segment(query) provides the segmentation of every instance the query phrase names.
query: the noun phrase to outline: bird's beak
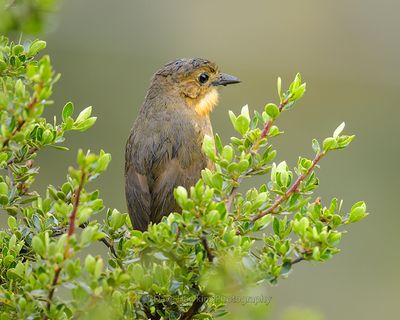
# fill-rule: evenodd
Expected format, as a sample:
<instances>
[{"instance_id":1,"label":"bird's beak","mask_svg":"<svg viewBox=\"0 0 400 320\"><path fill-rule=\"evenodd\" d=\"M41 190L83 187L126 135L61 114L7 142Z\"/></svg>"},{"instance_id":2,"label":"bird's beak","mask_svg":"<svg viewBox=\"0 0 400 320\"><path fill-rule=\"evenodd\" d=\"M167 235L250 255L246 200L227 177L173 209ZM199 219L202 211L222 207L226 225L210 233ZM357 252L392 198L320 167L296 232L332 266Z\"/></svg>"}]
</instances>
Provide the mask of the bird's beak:
<instances>
[{"instance_id":1,"label":"bird's beak","mask_svg":"<svg viewBox=\"0 0 400 320\"><path fill-rule=\"evenodd\" d=\"M219 86L221 85L225 86L229 84L241 83L240 82L242 81L236 77L228 74L222 73L220 73L219 79L211 83L215 86Z\"/></svg>"}]
</instances>

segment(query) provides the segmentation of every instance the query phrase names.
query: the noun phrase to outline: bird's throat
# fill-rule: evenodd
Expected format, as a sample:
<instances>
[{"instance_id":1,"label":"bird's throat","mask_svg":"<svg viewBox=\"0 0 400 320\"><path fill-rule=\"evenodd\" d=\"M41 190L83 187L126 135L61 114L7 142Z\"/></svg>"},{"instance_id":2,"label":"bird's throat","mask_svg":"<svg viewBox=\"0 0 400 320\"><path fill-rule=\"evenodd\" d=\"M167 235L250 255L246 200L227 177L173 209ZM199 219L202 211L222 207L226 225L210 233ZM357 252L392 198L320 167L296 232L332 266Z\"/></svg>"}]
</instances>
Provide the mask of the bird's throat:
<instances>
[{"instance_id":1,"label":"bird's throat","mask_svg":"<svg viewBox=\"0 0 400 320\"><path fill-rule=\"evenodd\" d=\"M210 90L210 91L200 98L198 100L195 104L194 108L197 114L201 116L207 116L213 109L217 104L218 102L219 97L217 89L214 88Z\"/></svg>"}]
</instances>

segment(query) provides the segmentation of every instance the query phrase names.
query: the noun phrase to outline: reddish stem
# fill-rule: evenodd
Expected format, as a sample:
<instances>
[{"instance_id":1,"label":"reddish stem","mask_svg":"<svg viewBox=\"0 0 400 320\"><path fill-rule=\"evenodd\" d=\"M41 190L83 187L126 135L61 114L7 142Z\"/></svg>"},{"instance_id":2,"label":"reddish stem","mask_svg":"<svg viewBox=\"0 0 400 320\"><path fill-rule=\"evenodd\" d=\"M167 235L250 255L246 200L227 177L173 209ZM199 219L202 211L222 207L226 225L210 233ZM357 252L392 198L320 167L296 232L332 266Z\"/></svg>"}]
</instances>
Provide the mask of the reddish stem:
<instances>
[{"instance_id":1,"label":"reddish stem","mask_svg":"<svg viewBox=\"0 0 400 320\"><path fill-rule=\"evenodd\" d=\"M26 122L25 118L24 120L20 121L19 121L18 125L13 131L11 134L11 136L4 140L3 145L3 147L8 145L10 141L15 135L16 133L20 131L25 124ZM29 103L28 102L27 108L28 110L33 108L36 104L38 102L36 97L35 95Z\"/></svg>"},{"instance_id":2,"label":"reddish stem","mask_svg":"<svg viewBox=\"0 0 400 320\"><path fill-rule=\"evenodd\" d=\"M256 153L259 147L261 140L267 136L275 120L276 119L270 119L264 126L263 130L261 133L260 138L256 141L251 150L254 153ZM226 202L226 208L228 212L229 212L233 203L234 199L236 195L238 186L235 186L234 186L231 191ZM280 112L282 111L284 107L288 104L290 96L283 101L279 104L278 108ZM237 185L241 182L241 181L242 180L238 181Z\"/></svg>"},{"instance_id":3,"label":"reddish stem","mask_svg":"<svg viewBox=\"0 0 400 320\"><path fill-rule=\"evenodd\" d=\"M284 201L290 197L293 193L297 192L299 186L302 181L312 172L314 168L321 159L325 154L325 152L319 152L313 160L311 165L310 167L305 173L301 174L288 190L284 193L286 194L280 196L274 203L272 203L274 204L264 211L253 217L251 221L254 222L259 219L268 214L273 213L274 210Z\"/></svg>"},{"instance_id":4,"label":"reddish stem","mask_svg":"<svg viewBox=\"0 0 400 320\"><path fill-rule=\"evenodd\" d=\"M54 276L52 282L51 288L48 295L47 310L50 310L51 302L53 298L56 287L58 283L64 261L68 258L69 252L69 241L75 232L76 226L76 216L80 201L80 196L83 189L84 184L86 175L82 168L81 180L79 186L75 189L73 203L73 208L69 220L69 226L68 230L67 237L66 247L65 247L63 260L61 265L56 265L55 270ZM49 319L46 315L44 319Z\"/></svg>"},{"instance_id":5,"label":"reddish stem","mask_svg":"<svg viewBox=\"0 0 400 320\"><path fill-rule=\"evenodd\" d=\"M254 145L252 149L254 151L256 151L258 148L261 140L267 136L275 120L276 119L270 119L265 125L259 139L258 140ZM284 107L288 104L290 96L283 101L279 104L278 108L280 112L282 111Z\"/></svg>"},{"instance_id":6,"label":"reddish stem","mask_svg":"<svg viewBox=\"0 0 400 320\"><path fill-rule=\"evenodd\" d=\"M75 190L74 194L74 198L73 209L70 216L69 221L69 225L68 234L67 232L68 239L74 234L76 226L76 218L78 207L79 205L81 192L83 188L85 178L85 174L86 173L82 172L81 180L78 188Z\"/></svg>"}]
</instances>

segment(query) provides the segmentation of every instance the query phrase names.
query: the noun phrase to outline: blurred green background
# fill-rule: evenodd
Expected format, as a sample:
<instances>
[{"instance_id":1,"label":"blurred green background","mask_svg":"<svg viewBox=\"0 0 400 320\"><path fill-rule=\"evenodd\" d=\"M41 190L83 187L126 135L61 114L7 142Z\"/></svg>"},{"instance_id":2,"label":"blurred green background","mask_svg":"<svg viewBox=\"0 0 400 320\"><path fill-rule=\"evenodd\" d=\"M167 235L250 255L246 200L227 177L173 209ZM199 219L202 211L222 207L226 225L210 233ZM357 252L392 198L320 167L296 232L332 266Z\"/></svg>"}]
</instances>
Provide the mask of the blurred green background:
<instances>
[{"instance_id":1,"label":"blurred green background","mask_svg":"<svg viewBox=\"0 0 400 320\"><path fill-rule=\"evenodd\" d=\"M99 122L87 134L70 134L67 141L70 152L47 150L40 156L41 174L36 183L43 193L47 183L60 184L65 180L67 166L74 162L77 148L96 150L103 148L114 156L110 168L96 183L108 206L126 210L123 185L123 162L125 141L144 96L152 74L165 62L180 57L203 57L218 63L223 71L238 76L244 83L222 89L220 104L212 115L214 130L227 140L234 133L227 115L228 109L238 112L244 104L261 111L266 102L276 101L276 77L281 76L285 85L292 80L296 72L300 72L307 83L307 93L292 111L284 114L277 123L286 134L273 140L279 152L278 160L285 160L295 166L298 155L312 156L311 139L328 137L342 121L346 121L346 132L358 135L350 148L327 156L318 172L321 184L319 195L327 202L334 196L345 199L344 208L359 200L366 200L371 215L359 224L351 226L341 245L343 251L330 262L323 264L300 263L290 277L264 293L273 297L271 304L273 318L281 314L287 306L305 306L318 311L327 319L392 319L398 315L397 305L400 298L399 247L400 214L394 202L399 192L398 158L400 154L398 120L400 113L398 105L400 61L399 20L400 2L392 0L304 1L157 1L141 1L69 0L62 3L57 13L51 16L45 33L39 36L48 42L47 52L51 55L55 69L63 74L54 94L56 104L45 113L49 119L54 115L60 116L63 105L71 99L78 110L92 104Z\"/></svg>"}]
</instances>

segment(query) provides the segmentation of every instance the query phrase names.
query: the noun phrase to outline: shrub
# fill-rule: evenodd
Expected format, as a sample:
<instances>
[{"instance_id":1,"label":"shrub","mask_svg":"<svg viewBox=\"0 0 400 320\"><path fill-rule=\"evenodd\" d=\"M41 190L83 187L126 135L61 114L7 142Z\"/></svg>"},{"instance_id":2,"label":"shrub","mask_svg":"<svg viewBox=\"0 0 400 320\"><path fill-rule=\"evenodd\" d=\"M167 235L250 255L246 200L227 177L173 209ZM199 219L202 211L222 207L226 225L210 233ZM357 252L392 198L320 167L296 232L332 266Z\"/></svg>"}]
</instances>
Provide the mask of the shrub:
<instances>
[{"instance_id":1,"label":"shrub","mask_svg":"<svg viewBox=\"0 0 400 320\"><path fill-rule=\"evenodd\" d=\"M312 140L313 158L299 157L296 168L289 168L286 162L274 163L276 152L271 143L275 136L282 134L275 122L282 114L291 109L306 91L306 85L298 74L285 92L278 78L278 103L268 103L262 111L251 114L246 105L238 116L230 111L229 117L238 135L225 145L218 135L204 138L203 151L216 165L215 171L203 170L201 179L189 191L179 186L175 191L176 199L182 209L182 213L173 213L143 233L132 229L128 215L115 209L106 209L98 191L87 189L88 184L106 170L112 156L102 151L96 154L79 150L75 166L70 168L65 183L60 186L49 185L45 196L32 189L31 185L39 171L35 158L45 148L67 149L62 146L67 131L86 131L97 119L91 116L92 108L88 107L74 117L74 105L70 102L64 106L60 119L49 122L42 116L43 110L49 105L54 83L60 78L53 70L48 56L36 57L47 44L43 41L13 43L3 36L0 40L0 130L0 204L2 211L8 213L8 226L0 231L0 319L66 319L70 318L139 319L143 318L160 319L210 319L226 313L226 297L262 282L276 284L279 279L287 277L297 263L304 261L327 261L339 252L338 246L343 233L342 226L358 221L367 216L365 202L357 202L346 212L342 207L342 202L334 198L326 205L313 195L318 185L316 171L322 159L332 151L347 147L355 136L342 134L344 123L320 144L317 140ZM242 180L262 175L266 183L246 190L240 190ZM86 253L99 241L107 247L108 256L95 256Z\"/></svg>"}]
</instances>

